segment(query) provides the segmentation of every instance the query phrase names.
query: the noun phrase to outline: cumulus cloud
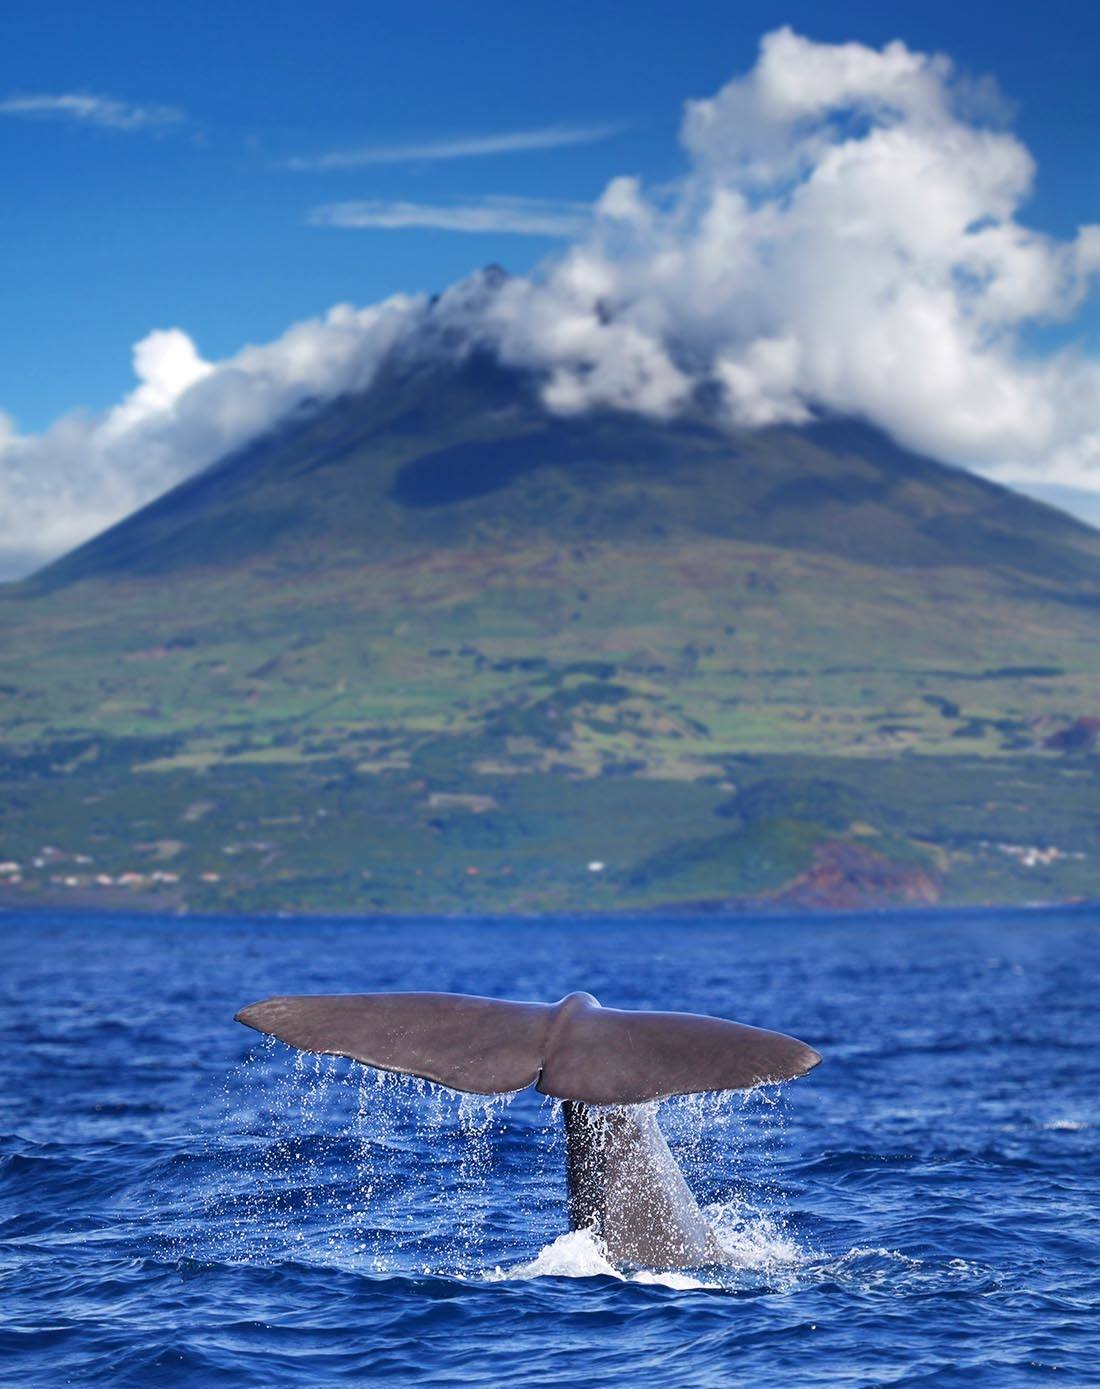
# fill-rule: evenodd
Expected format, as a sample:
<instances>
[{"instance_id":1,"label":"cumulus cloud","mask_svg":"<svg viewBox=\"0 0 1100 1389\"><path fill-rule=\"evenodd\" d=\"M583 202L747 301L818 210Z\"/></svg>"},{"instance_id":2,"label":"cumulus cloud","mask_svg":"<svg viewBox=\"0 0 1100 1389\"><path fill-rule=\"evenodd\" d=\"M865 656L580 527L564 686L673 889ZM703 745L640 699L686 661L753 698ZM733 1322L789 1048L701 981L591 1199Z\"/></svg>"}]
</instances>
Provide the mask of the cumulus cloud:
<instances>
[{"instance_id":1,"label":"cumulus cloud","mask_svg":"<svg viewBox=\"0 0 1100 1389\"><path fill-rule=\"evenodd\" d=\"M533 198L489 196L461 203L443 204L425 204L402 201L365 200L332 203L315 208L308 219L312 225L358 229L400 229L416 227L475 233L491 232L568 238L580 235L592 211L587 204Z\"/></svg>"},{"instance_id":2,"label":"cumulus cloud","mask_svg":"<svg viewBox=\"0 0 1100 1389\"><path fill-rule=\"evenodd\" d=\"M747 426L801 420L822 409L868 417L910 446L1015 480L1040 473L1050 481L1100 487L1100 364L1068 351L1037 361L1020 352L1019 332L1034 321L1071 319L1100 269L1100 227L1085 227L1074 240L1057 242L1016 220L1034 178L1033 160L1014 134L972 118L972 87L957 92L950 63L891 43L885 48L816 44L784 29L765 37L756 67L712 98L688 103L681 135L693 169L676 188L651 195L633 179L615 179L598 205L591 232L537 282L513 281L493 310L506 354L548 366L550 402L573 410L607 402L667 414L702 380L720 384L730 420Z\"/></svg>"},{"instance_id":3,"label":"cumulus cloud","mask_svg":"<svg viewBox=\"0 0 1100 1389\"><path fill-rule=\"evenodd\" d=\"M561 148L602 141L621 132L624 127L616 122L583 126L557 125L520 131L468 135L417 143L382 146L367 146L290 159L284 166L299 171L329 171L378 165L457 160Z\"/></svg>"},{"instance_id":4,"label":"cumulus cloud","mask_svg":"<svg viewBox=\"0 0 1100 1389\"><path fill-rule=\"evenodd\" d=\"M1036 322L1072 322L1100 272L1100 226L1059 241L1019 219L1036 173L1029 152L1007 127L994 89L959 80L947 58L915 52L903 45L818 44L783 28L765 37L755 66L712 97L687 103L681 131L689 169L678 183L651 190L629 176L611 181L571 246L530 278L475 277L449 289L434 305L401 297L368 309L341 308L220 363L206 363L179 330L150 335L135 352L138 387L103 419L68 418L37 439L0 431L0 548L47 557L118 517L165 486L264 429L301 403L361 387L395 344L424 354L489 346L507 362L539 373L548 407L567 413L605 405L667 418L705 386L730 425L755 427L833 412L868 418L906 445L1016 483L1100 492L1100 361L1070 348L1040 358L1021 346L1021 335Z\"/></svg>"},{"instance_id":5,"label":"cumulus cloud","mask_svg":"<svg viewBox=\"0 0 1100 1389\"><path fill-rule=\"evenodd\" d=\"M80 93L12 95L0 102L0 114L26 118L61 118L111 129L131 131L180 123L185 114L177 108L165 105L136 105L112 98Z\"/></svg>"}]
</instances>

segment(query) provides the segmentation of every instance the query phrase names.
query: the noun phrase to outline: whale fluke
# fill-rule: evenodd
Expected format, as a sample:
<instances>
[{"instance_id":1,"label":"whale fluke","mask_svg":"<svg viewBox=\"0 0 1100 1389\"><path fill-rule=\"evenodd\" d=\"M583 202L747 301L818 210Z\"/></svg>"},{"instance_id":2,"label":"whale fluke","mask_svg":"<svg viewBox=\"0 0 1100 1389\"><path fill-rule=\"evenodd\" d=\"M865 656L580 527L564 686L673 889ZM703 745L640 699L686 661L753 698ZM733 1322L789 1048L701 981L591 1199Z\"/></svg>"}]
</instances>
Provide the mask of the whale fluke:
<instances>
[{"instance_id":1,"label":"whale fluke","mask_svg":"<svg viewBox=\"0 0 1100 1389\"><path fill-rule=\"evenodd\" d=\"M599 1105L628 1105L696 1092L746 1089L765 1082L782 1082L802 1076L820 1062L820 1055L806 1044L783 1034L702 1015L672 1012L649 1012L603 1008L589 994L572 994L553 1008L558 1016L537 1088L549 1096Z\"/></svg>"},{"instance_id":2,"label":"whale fluke","mask_svg":"<svg viewBox=\"0 0 1100 1389\"><path fill-rule=\"evenodd\" d=\"M414 993L278 997L241 1009L236 1020L303 1050L345 1056L377 1068L425 1078L457 1090L485 1094L515 1091L533 1084L547 1096L597 1105L635 1104L679 1094L749 1088L761 1083L786 1081L803 1075L820 1061L817 1051L789 1036L707 1016L602 1008L590 994L572 993L556 1004L525 1003L463 995Z\"/></svg>"},{"instance_id":3,"label":"whale fluke","mask_svg":"<svg viewBox=\"0 0 1100 1389\"><path fill-rule=\"evenodd\" d=\"M535 1084L540 1092L564 1101L567 1187L572 1228L591 1230L616 1264L657 1268L695 1267L724 1261L720 1241L695 1200L661 1132L652 1101L678 1094L744 1088L801 1077L822 1059L815 1050L792 1037L706 1016L605 1009L588 993L572 993L556 1004L514 1002L466 995L411 993L277 997L241 1009L236 1020L306 1051L342 1055L380 1069L421 1077L458 1090L483 1094L510 1092Z\"/></svg>"},{"instance_id":4,"label":"whale fluke","mask_svg":"<svg viewBox=\"0 0 1100 1389\"><path fill-rule=\"evenodd\" d=\"M460 1091L487 1094L516 1091L532 1084L538 1077L552 1010L548 1005L516 1003L464 995L437 993L393 993L389 994L280 996L246 1007L236 1014L236 1020L305 1051L345 1056L376 1068L424 1078Z\"/></svg>"}]
</instances>

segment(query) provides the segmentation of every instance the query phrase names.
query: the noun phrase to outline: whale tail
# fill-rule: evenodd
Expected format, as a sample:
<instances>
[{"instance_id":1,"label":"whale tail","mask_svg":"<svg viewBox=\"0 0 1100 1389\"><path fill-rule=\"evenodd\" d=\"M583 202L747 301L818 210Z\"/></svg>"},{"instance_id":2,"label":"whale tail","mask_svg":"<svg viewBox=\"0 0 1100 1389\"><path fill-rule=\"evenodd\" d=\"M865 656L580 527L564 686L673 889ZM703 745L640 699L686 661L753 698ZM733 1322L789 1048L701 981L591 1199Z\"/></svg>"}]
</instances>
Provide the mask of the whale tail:
<instances>
[{"instance_id":1,"label":"whale tail","mask_svg":"<svg viewBox=\"0 0 1100 1389\"><path fill-rule=\"evenodd\" d=\"M510 1092L535 1084L541 1094L596 1105L629 1105L686 1093L750 1088L761 1083L786 1081L804 1075L822 1059L811 1047L789 1036L707 1016L680 1013L628 1011L601 1007L590 994L574 993L555 1004L526 1003L463 995L412 993L277 997L245 1007L236 1020L306 1051L342 1055L379 1069L425 1078L457 1090L483 1094Z\"/></svg>"},{"instance_id":2,"label":"whale tail","mask_svg":"<svg viewBox=\"0 0 1100 1389\"><path fill-rule=\"evenodd\" d=\"M361 995L277 997L242 1009L236 1020L304 1050L346 1056L377 1068L426 1078L457 1090L485 1094L511 1092L536 1083L539 1092L565 1100L566 1168L571 1224L598 1235L614 1263L663 1268L700 1266L724 1260L720 1243L691 1193L662 1134L653 1111L630 1107L677 1094L745 1088L802 1076L821 1060L816 1051L791 1037L719 1019L688 1014L603 1009L589 993L575 993L552 1005L437 993L394 993Z\"/></svg>"}]
</instances>

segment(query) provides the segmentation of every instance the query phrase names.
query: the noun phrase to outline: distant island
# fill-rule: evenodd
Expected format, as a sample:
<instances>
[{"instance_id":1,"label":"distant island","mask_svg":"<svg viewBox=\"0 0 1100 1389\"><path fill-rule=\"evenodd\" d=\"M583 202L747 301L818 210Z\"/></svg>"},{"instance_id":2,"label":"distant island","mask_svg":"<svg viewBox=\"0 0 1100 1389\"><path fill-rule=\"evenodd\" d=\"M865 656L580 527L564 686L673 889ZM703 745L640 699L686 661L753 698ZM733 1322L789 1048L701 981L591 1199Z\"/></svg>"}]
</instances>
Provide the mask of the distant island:
<instances>
[{"instance_id":1,"label":"distant island","mask_svg":"<svg viewBox=\"0 0 1100 1389\"><path fill-rule=\"evenodd\" d=\"M447 366L396 354L365 392L304 411L22 583L1 587L0 907L61 904L202 912L509 913L858 908L896 904L1061 902L1100 896L1100 641L1100 532L970 474L906 452L868 424L842 419L730 433L699 406L671 423L611 412L556 417L542 408L534 381L472 350Z\"/></svg>"}]
</instances>

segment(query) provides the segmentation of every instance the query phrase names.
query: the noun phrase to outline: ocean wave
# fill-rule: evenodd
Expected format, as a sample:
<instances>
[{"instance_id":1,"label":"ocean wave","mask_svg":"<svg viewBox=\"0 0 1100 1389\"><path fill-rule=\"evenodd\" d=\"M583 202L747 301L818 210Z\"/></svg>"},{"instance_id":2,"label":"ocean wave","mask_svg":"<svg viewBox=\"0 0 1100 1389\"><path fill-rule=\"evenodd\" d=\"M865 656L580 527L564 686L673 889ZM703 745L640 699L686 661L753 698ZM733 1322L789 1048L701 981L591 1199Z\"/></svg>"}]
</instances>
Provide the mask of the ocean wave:
<instances>
[{"instance_id":1,"label":"ocean wave","mask_svg":"<svg viewBox=\"0 0 1100 1389\"><path fill-rule=\"evenodd\" d=\"M1095 930L973 924L925 926L686 922L389 925L70 921L41 926L9 917L0 1056L0 1382L24 1388L304 1389L345 1385L660 1384L684 1389L896 1383L1021 1385L1046 1376L1083 1386L1100 1362L1096 1146L1100 1014L1095 1006ZM237 1038L230 1017L241 1000L286 987L324 993L377 985L457 988L516 997L556 997L576 983L619 1003L665 1004L785 1026L821 1045L826 1064L783 1092L674 1101L660 1110L669 1140L725 1251L724 1267L654 1272L616 1269L587 1232L569 1232L562 1132L552 1104L527 1091L501 1105L457 1101L447 1093ZM149 995L149 980L169 980L174 1012L128 1025L124 998ZM48 1040L60 979L68 993L66 1028ZM1026 975L969 967L992 956L1026 965ZM1072 1059L1053 1031L1075 1039Z\"/></svg>"}]
</instances>

